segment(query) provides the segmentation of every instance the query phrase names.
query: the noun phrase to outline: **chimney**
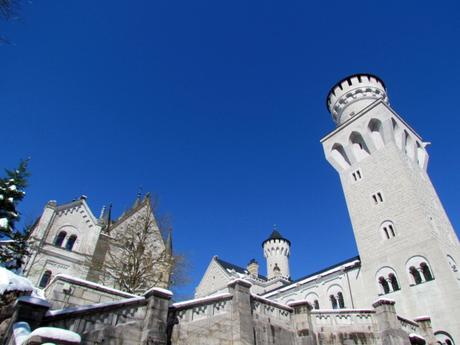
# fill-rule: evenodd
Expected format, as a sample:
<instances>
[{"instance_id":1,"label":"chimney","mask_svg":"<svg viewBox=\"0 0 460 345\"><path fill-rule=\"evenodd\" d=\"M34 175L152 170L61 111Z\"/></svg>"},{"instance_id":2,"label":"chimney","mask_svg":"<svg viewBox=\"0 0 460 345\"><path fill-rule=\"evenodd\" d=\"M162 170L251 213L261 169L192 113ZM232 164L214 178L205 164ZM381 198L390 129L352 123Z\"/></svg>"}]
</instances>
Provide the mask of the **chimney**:
<instances>
[{"instance_id":1,"label":"chimney","mask_svg":"<svg viewBox=\"0 0 460 345\"><path fill-rule=\"evenodd\" d=\"M258 262L254 259L251 259L247 266L247 270L248 270L250 275L257 278L259 274L259 266Z\"/></svg>"}]
</instances>

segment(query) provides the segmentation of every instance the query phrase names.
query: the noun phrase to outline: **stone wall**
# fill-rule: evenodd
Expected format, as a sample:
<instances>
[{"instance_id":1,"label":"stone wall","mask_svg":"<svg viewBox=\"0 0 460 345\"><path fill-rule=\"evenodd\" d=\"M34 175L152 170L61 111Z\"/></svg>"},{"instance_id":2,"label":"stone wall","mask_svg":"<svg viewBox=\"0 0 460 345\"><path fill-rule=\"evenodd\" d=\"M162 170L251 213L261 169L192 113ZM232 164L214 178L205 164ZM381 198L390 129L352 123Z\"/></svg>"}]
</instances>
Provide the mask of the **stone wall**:
<instances>
[{"instance_id":1,"label":"stone wall","mask_svg":"<svg viewBox=\"0 0 460 345\"><path fill-rule=\"evenodd\" d=\"M135 295L84 280L65 275L57 275L45 289L45 296L52 306L52 309L56 309L70 307L117 301L135 297Z\"/></svg>"},{"instance_id":2,"label":"stone wall","mask_svg":"<svg viewBox=\"0 0 460 345\"><path fill-rule=\"evenodd\" d=\"M394 308L395 302L388 300L379 300L373 305L374 309L311 310L311 305L306 301L300 301L287 305L282 304L251 294L250 285L246 281L236 280L228 285L229 292L210 297L172 304L169 315L174 321L171 340L172 345L198 344L203 345L271 345L277 344L290 345L359 345L364 344L373 345L411 345L410 334L418 334L417 339L428 339L427 344L434 344L432 331L429 324L429 319L423 319L423 327L416 322L398 317Z\"/></svg>"}]
</instances>

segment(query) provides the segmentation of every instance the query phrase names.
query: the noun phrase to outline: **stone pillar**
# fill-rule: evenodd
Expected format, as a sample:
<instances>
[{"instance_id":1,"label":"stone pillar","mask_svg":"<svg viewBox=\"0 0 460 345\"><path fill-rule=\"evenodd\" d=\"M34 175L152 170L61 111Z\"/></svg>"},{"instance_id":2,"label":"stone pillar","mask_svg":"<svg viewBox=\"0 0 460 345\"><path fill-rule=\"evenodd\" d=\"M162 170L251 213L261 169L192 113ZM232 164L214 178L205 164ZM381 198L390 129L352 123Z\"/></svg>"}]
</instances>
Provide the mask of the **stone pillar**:
<instances>
[{"instance_id":1,"label":"stone pillar","mask_svg":"<svg viewBox=\"0 0 460 345\"><path fill-rule=\"evenodd\" d=\"M170 291L159 288L152 288L145 293L144 296L147 301L147 308L142 330L141 341L141 345L166 345L168 341L167 336L167 326L168 312L170 301L172 294Z\"/></svg>"},{"instance_id":2,"label":"stone pillar","mask_svg":"<svg viewBox=\"0 0 460 345\"><path fill-rule=\"evenodd\" d=\"M228 284L229 292L233 295L232 304L232 313L233 331L232 338L233 340L232 345L254 345L253 319L252 321L251 301L250 288L252 284L246 281L237 279L238 280L233 281Z\"/></svg>"},{"instance_id":3,"label":"stone pillar","mask_svg":"<svg viewBox=\"0 0 460 345\"><path fill-rule=\"evenodd\" d=\"M312 306L305 300L303 301L294 302L287 304L294 309L293 317L297 340L296 344L301 345L316 345L316 338L313 332L313 327L311 319L311 314Z\"/></svg>"},{"instance_id":4,"label":"stone pillar","mask_svg":"<svg viewBox=\"0 0 460 345\"><path fill-rule=\"evenodd\" d=\"M432 328L431 321L431 320L429 316L421 316L423 317L419 317L415 318L415 322L419 325L419 332L422 337L425 338L426 342L427 345L436 345L437 341Z\"/></svg>"},{"instance_id":5,"label":"stone pillar","mask_svg":"<svg viewBox=\"0 0 460 345\"><path fill-rule=\"evenodd\" d=\"M382 299L377 301L373 304L376 313L375 316L378 325L378 329L377 340L379 345L410 345L409 335L402 329L401 324L397 317L394 304L396 303L391 300Z\"/></svg>"},{"instance_id":6,"label":"stone pillar","mask_svg":"<svg viewBox=\"0 0 460 345\"><path fill-rule=\"evenodd\" d=\"M13 344L15 340L12 340L13 334L13 325L17 322L27 322L27 323L32 331L39 327L46 313L50 309L50 304L45 300L33 297L28 296L24 296L17 299L14 312L9 325L6 335L4 344Z\"/></svg>"}]
</instances>

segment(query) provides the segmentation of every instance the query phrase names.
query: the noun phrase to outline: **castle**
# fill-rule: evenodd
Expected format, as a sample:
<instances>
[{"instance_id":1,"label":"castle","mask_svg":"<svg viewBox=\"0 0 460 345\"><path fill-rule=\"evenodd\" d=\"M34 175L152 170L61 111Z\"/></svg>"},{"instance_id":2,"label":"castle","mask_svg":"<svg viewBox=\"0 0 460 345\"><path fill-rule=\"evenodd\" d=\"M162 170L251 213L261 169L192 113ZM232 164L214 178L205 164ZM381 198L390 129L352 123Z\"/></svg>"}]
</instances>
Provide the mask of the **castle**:
<instances>
[{"instance_id":1,"label":"castle","mask_svg":"<svg viewBox=\"0 0 460 345\"><path fill-rule=\"evenodd\" d=\"M326 158L340 176L359 252L358 256L293 281L288 267L292 243L276 228L262 244L267 264L267 276L259 274L259 264L252 259L245 269L214 256L196 289L196 299L172 303L170 292L161 288L153 288L135 295L119 291L115 281L105 278L101 268L110 249L111 237L125 230L129 223L144 214L153 215L149 198L138 200L132 208L113 223L105 211L98 220L93 216L84 198L59 206L49 201L31 236L33 254L26 266L26 275L37 285L44 286L49 304L28 299L18 301L11 325L20 321L28 323L32 328L50 326L68 329L82 335L82 344L227 345L372 345L451 345L460 342L460 320L454 316L460 308L460 276L457 265L460 255L459 242L427 173L428 156L425 141L390 107L386 87L380 78L367 74L359 74L342 79L330 91L327 98L327 107L338 127L321 140ZM170 251L171 239L163 240L155 222L151 244L160 252ZM160 267L158 271L160 284L165 284L169 277Z\"/></svg>"},{"instance_id":2,"label":"castle","mask_svg":"<svg viewBox=\"0 0 460 345\"><path fill-rule=\"evenodd\" d=\"M167 238L163 238L153 212L151 198L148 193L143 199L139 195L132 207L115 220L111 220L111 207L103 209L98 220L93 214L86 201L85 195L71 202L59 205L54 201L48 202L44 209L43 213L32 228L29 241L31 249L31 255L25 265L24 273L37 287L44 288L57 276L66 276L80 278L112 288L127 290L125 286L120 286L120 280L112 270L116 270L115 265L122 265L121 260L129 260L128 256L123 253L124 248L120 248L120 239L127 241L126 235L139 230L145 230L145 245L149 247L149 251L143 254L152 256L153 266L156 276L151 279L158 287L168 287L171 271L170 264L164 259L173 254L170 233ZM152 286L130 287L133 292L141 292L147 290ZM114 258L118 256L119 260Z\"/></svg>"},{"instance_id":3,"label":"castle","mask_svg":"<svg viewBox=\"0 0 460 345\"><path fill-rule=\"evenodd\" d=\"M276 230L263 243L263 252L267 262L267 277L259 275L257 262L252 260L245 269L216 257L213 258L196 290L196 297L212 296L227 291L227 283L236 278L245 279L252 283L251 292L279 303L288 304L306 300L315 310L366 309L381 296L394 300L397 314L412 319L425 315L430 315L435 335L440 343L450 345L460 341L460 321L453 316L456 310L460 310L460 273L457 267L460 257L460 246L455 233L427 173L428 154L425 148L427 144L390 106L386 88L382 79L368 74L359 74L345 78L332 87L327 98L327 107L338 127L321 140L326 158L339 175L345 196L359 252L359 256L290 282L289 261L291 243Z\"/></svg>"}]
</instances>

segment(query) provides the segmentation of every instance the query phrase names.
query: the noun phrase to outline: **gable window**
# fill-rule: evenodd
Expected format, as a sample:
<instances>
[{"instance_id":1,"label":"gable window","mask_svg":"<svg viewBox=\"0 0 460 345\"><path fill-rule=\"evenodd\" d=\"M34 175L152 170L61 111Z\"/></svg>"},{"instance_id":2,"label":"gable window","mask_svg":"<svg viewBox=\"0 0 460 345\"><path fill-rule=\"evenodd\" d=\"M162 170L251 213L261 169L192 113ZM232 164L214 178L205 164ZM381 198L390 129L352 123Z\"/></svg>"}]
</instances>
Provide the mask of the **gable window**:
<instances>
[{"instance_id":1,"label":"gable window","mask_svg":"<svg viewBox=\"0 0 460 345\"><path fill-rule=\"evenodd\" d=\"M342 292L338 292L337 296L338 298L339 309L340 308L345 308L345 305L343 296Z\"/></svg>"},{"instance_id":2,"label":"gable window","mask_svg":"<svg viewBox=\"0 0 460 345\"><path fill-rule=\"evenodd\" d=\"M55 246L57 246L61 247L67 234L65 231L61 231L56 237L54 243Z\"/></svg>"},{"instance_id":3,"label":"gable window","mask_svg":"<svg viewBox=\"0 0 460 345\"><path fill-rule=\"evenodd\" d=\"M352 178L354 182L360 181L362 178L362 173L360 169L358 169L356 170L351 173Z\"/></svg>"},{"instance_id":4,"label":"gable window","mask_svg":"<svg viewBox=\"0 0 460 345\"><path fill-rule=\"evenodd\" d=\"M412 276L415 283L416 284L420 284L422 281L421 276L418 270L413 266L409 268L409 271Z\"/></svg>"},{"instance_id":5,"label":"gable window","mask_svg":"<svg viewBox=\"0 0 460 345\"><path fill-rule=\"evenodd\" d=\"M379 205L377 204L383 203L384 199L383 201L383 196L381 192L377 192L377 193L372 194L372 199L375 205Z\"/></svg>"},{"instance_id":6,"label":"gable window","mask_svg":"<svg viewBox=\"0 0 460 345\"><path fill-rule=\"evenodd\" d=\"M394 274L390 273L389 276L390 283L393 290L393 291L397 291L401 289L400 288L396 277Z\"/></svg>"},{"instance_id":7,"label":"gable window","mask_svg":"<svg viewBox=\"0 0 460 345\"><path fill-rule=\"evenodd\" d=\"M426 281L430 281L434 279L428 266L428 265L424 262L420 264L420 267L425 280Z\"/></svg>"},{"instance_id":8,"label":"gable window","mask_svg":"<svg viewBox=\"0 0 460 345\"><path fill-rule=\"evenodd\" d=\"M70 251L72 250L77 239L77 236L75 235L71 235L73 236L70 236L66 244L65 249Z\"/></svg>"},{"instance_id":9,"label":"gable window","mask_svg":"<svg viewBox=\"0 0 460 345\"><path fill-rule=\"evenodd\" d=\"M313 303L314 309L319 309L319 304L318 300L314 300L314 305Z\"/></svg>"},{"instance_id":10,"label":"gable window","mask_svg":"<svg viewBox=\"0 0 460 345\"><path fill-rule=\"evenodd\" d=\"M39 284L39 288L45 288L48 284L50 280L52 273L52 272L48 270L44 272L40 280Z\"/></svg>"},{"instance_id":11,"label":"gable window","mask_svg":"<svg viewBox=\"0 0 460 345\"><path fill-rule=\"evenodd\" d=\"M338 309L338 305L336 297L334 295L330 295L330 298L332 309Z\"/></svg>"}]
</instances>

